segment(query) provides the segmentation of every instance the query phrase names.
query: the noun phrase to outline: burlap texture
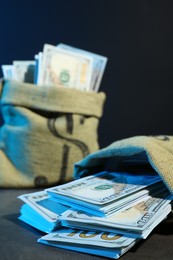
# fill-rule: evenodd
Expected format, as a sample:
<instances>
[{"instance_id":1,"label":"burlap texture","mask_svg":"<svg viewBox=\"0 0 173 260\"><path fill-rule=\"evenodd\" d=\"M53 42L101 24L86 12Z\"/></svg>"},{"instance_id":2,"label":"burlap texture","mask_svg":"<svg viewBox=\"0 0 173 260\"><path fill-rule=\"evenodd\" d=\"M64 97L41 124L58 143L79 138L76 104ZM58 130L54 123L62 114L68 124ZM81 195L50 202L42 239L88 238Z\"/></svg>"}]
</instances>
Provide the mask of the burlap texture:
<instances>
[{"instance_id":1,"label":"burlap texture","mask_svg":"<svg viewBox=\"0 0 173 260\"><path fill-rule=\"evenodd\" d=\"M159 174L171 193L173 193L173 136L137 136L125 139L113 143L107 147L97 151L87 156L82 160L74 164L74 177L77 178L101 171L109 168L109 170L118 170L123 168L123 162L125 159L134 157L134 165L136 160L142 156L142 158L146 159L146 165L138 165L142 168L144 166L144 173L147 164ZM128 166L126 169L128 170Z\"/></svg>"},{"instance_id":2,"label":"burlap texture","mask_svg":"<svg viewBox=\"0 0 173 260\"><path fill-rule=\"evenodd\" d=\"M0 95L2 115L4 122L0 129L0 187L29 187L46 186L68 181L73 178L73 164L99 148L98 141L98 131L99 118L102 116L103 106L105 99L105 93L83 92L75 89L59 88L52 86L38 86L31 84L5 80L0 85Z\"/></svg>"}]
</instances>

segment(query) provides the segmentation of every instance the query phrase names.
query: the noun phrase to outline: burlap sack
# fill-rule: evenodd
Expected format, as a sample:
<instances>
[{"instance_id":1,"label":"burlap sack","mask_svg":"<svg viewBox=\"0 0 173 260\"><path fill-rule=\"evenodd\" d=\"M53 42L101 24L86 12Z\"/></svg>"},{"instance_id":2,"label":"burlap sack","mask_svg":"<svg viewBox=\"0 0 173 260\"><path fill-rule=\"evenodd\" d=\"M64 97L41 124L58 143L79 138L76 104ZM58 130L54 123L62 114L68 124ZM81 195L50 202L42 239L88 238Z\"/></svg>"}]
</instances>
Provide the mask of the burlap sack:
<instances>
[{"instance_id":1,"label":"burlap sack","mask_svg":"<svg viewBox=\"0 0 173 260\"><path fill-rule=\"evenodd\" d=\"M97 132L99 120L101 116L105 97L104 93L83 92L75 89L59 88L52 86L48 87L6 80L1 83L0 92L0 96L2 111L2 115L4 122L0 129L0 187L29 187L46 186L71 180L73 175L73 164L83 158L90 153L95 151L99 148L98 143L98 134Z\"/></svg>"},{"instance_id":2,"label":"burlap sack","mask_svg":"<svg viewBox=\"0 0 173 260\"><path fill-rule=\"evenodd\" d=\"M78 178L104 170L131 171L136 173L140 171L147 172L154 169L155 172L159 174L169 190L173 194L173 136L137 136L114 142L109 146L105 148L91 154L79 162L75 163L74 168L74 177Z\"/></svg>"}]
</instances>

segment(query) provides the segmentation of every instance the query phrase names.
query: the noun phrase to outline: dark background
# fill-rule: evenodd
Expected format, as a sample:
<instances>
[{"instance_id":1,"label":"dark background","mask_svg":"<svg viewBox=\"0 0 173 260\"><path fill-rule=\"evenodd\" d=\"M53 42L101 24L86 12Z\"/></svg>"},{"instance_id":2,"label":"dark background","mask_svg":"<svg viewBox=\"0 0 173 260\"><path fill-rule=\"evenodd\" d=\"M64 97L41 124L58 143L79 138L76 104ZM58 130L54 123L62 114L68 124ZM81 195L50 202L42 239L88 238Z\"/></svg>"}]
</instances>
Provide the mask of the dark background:
<instances>
[{"instance_id":1,"label":"dark background","mask_svg":"<svg viewBox=\"0 0 173 260\"><path fill-rule=\"evenodd\" d=\"M0 29L1 33L0 42L0 65L5 64L10 64L14 60L29 60L33 59L34 55L43 49L43 44L47 43L56 45L61 42L76 47L103 55L108 57L108 62L101 85L100 90L106 92L107 98L104 109L104 113L99 126L99 138L100 146L103 147L116 140L136 135L156 135L160 134L173 135L173 23L173 1L169 0L140 0L88 0L84 1L80 0L43 0L32 0L28 1L16 0L0 0Z\"/></svg>"}]
</instances>

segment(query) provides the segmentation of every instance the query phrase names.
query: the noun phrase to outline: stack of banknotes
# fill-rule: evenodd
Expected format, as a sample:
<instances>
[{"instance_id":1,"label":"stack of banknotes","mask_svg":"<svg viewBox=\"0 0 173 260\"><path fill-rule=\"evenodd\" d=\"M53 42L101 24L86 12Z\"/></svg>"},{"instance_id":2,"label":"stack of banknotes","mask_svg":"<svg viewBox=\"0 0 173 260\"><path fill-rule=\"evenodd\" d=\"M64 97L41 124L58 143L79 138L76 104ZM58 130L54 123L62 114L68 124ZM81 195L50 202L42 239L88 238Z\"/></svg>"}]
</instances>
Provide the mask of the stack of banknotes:
<instances>
[{"instance_id":1,"label":"stack of banknotes","mask_svg":"<svg viewBox=\"0 0 173 260\"><path fill-rule=\"evenodd\" d=\"M117 259L126 252L141 239L146 239L156 226L167 217L171 210L171 206L172 196L158 175L154 173L145 173L135 174L123 172L109 172L106 171L78 179L65 184L45 189L45 190L33 193L22 195L18 197L25 203L21 207L19 219L32 226L48 234L38 239L40 243L70 250Z\"/></svg>"},{"instance_id":2,"label":"stack of banknotes","mask_svg":"<svg viewBox=\"0 0 173 260\"><path fill-rule=\"evenodd\" d=\"M3 78L14 80L21 82L33 83L37 85L43 85L50 86L54 85L62 87L76 88L83 91L93 91L97 92L100 86L101 81L104 73L107 62L107 57L102 56L94 53L83 50L61 43L55 46L49 44L45 44L42 51L35 55L34 60L28 61L13 61L13 64L9 65L2 65Z\"/></svg>"}]
</instances>

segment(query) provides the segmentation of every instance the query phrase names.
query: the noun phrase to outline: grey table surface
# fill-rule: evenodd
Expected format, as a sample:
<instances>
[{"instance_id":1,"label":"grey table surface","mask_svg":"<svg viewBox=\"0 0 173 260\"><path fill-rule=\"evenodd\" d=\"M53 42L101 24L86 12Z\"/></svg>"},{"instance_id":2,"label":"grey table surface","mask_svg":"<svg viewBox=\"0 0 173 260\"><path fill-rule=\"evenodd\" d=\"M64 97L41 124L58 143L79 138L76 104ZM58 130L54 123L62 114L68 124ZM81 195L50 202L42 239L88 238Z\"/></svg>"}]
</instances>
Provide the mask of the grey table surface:
<instances>
[{"instance_id":1,"label":"grey table surface","mask_svg":"<svg viewBox=\"0 0 173 260\"><path fill-rule=\"evenodd\" d=\"M44 234L35 229L19 220L18 219L20 208L23 202L16 198L22 194L37 191L32 189L0 189L0 196L1 200L0 207L0 260L30 260L34 259L49 260L101 260L108 259L108 258L85 254L67 250L60 249L44 245L37 243L37 239ZM146 240L141 241L128 252L119 259L126 260L141 260L145 259L152 260L158 259L156 260L169 260L173 259L173 217L171 213L167 220L161 223Z\"/></svg>"}]
</instances>

